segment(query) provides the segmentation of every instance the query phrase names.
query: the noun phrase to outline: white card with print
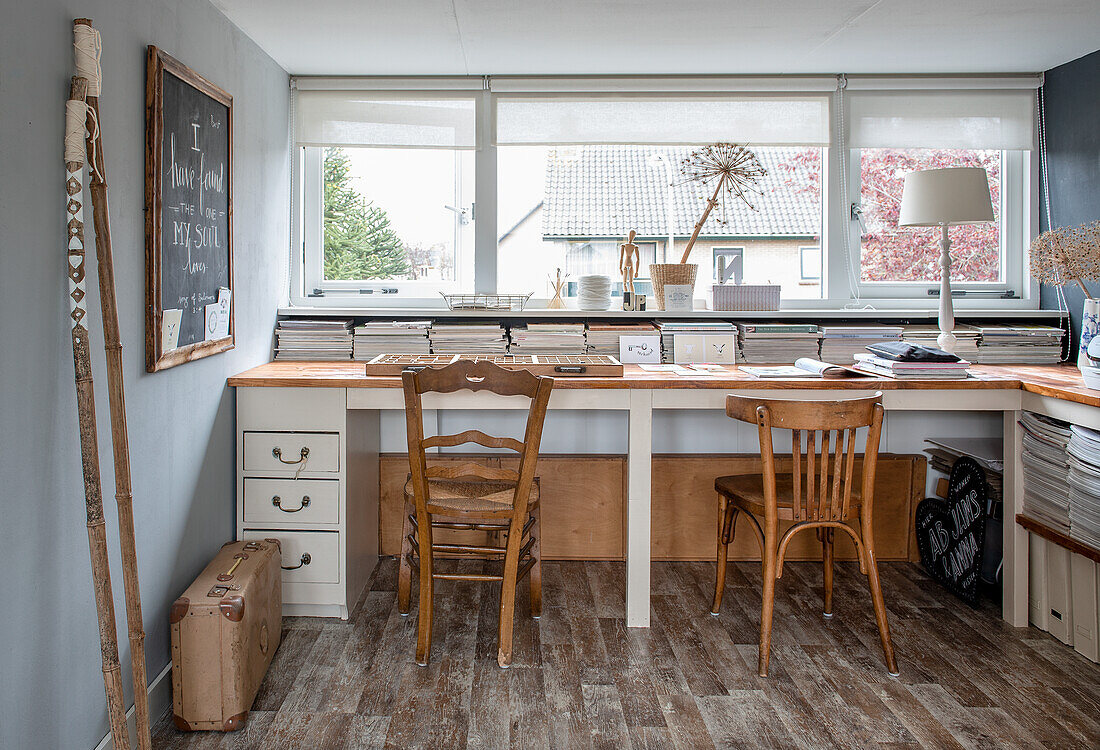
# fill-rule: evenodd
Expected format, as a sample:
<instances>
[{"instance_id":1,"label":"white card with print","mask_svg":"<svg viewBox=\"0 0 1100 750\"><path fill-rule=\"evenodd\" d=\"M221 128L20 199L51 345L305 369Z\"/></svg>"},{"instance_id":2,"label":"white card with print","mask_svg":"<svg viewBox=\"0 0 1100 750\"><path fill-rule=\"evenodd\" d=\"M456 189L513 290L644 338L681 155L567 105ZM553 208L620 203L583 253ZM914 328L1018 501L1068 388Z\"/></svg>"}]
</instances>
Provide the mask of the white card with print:
<instances>
[{"instance_id":1,"label":"white card with print","mask_svg":"<svg viewBox=\"0 0 1100 750\"><path fill-rule=\"evenodd\" d=\"M698 334L674 334L674 363L683 364L701 362L706 362L706 336Z\"/></svg>"},{"instance_id":2,"label":"white card with print","mask_svg":"<svg viewBox=\"0 0 1100 750\"><path fill-rule=\"evenodd\" d=\"M704 361L709 363L734 364L736 351L735 344L735 336L731 334L705 334L704 338L706 355Z\"/></svg>"},{"instance_id":3,"label":"white card with print","mask_svg":"<svg viewBox=\"0 0 1100 750\"><path fill-rule=\"evenodd\" d=\"M673 285L665 284L663 288L664 302L666 311L691 311L693 308L693 295L694 287L691 285Z\"/></svg>"},{"instance_id":4,"label":"white card with print","mask_svg":"<svg viewBox=\"0 0 1100 750\"><path fill-rule=\"evenodd\" d=\"M624 364L652 364L661 362L660 337L656 335L620 335L619 340L619 361Z\"/></svg>"}]
</instances>

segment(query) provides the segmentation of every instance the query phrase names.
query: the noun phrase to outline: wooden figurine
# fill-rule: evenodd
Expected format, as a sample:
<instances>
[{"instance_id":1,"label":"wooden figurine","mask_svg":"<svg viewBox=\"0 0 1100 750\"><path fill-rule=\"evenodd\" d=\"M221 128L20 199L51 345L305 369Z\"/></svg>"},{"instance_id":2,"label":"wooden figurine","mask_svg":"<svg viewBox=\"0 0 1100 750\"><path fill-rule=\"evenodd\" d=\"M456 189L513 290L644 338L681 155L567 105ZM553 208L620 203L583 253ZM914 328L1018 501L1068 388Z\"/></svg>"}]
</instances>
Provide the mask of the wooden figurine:
<instances>
[{"instance_id":1,"label":"wooden figurine","mask_svg":"<svg viewBox=\"0 0 1100 750\"><path fill-rule=\"evenodd\" d=\"M566 307L562 297L562 293L565 283L562 277L560 268L556 268L556 278L550 280L554 290L554 295L547 307L550 309L562 309Z\"/></svg>"},{"instance_id":2,"label":"wooden figurine","mask_svg":"<svg viewBox=\"0 0 1100 750\"><path fill-rule=\"evenodd\" d=\"M628 235L627 242L620 245L620 255L619 268L623 276L623 310L634 310L634 283L640 263L639 246L633 242L636 236L635 230L630 230Z\"/></svg>"}]
</instances>

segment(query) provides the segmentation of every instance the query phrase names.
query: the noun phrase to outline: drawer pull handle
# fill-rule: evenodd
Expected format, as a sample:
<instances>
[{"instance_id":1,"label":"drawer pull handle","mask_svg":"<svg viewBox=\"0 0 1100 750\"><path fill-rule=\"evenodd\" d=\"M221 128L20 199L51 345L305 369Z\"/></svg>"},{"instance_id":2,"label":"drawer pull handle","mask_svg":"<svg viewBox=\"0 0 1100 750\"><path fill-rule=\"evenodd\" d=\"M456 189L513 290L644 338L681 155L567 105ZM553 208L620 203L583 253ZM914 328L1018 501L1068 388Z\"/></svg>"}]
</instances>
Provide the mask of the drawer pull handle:
<instances>
[{"instance_id":1,"label":"drawer pull handle","mask_svg":"<svg viewBox=\"0 0 1100 750\"><path fill-rule=\"evenodd\" d=\"M286 513L295 513L309 507L311 503L311 500L309 496L303 496L299 508L294 509L282 508L280 496L277 495L272 497L272 505L277 508Z\"/></svg>"},{"instance_id":2,"label":"drawer pull handle","mask_svg":"<svg viewBox=\"0 0 1100 750\"><path fill-rule=\"evenodd\" d=\"M282 458L282 452L280 447L274 447L272 450L272 455L282 463L290 465L295 465L303 463L307 460L310 451L308 447L302 447L300 451L300 458L293 461L286 460Z\"/></svg>"},{"instance_id":3,"label":"drawer pull handle","mask_svg":"<svg viewBox=\"0 0 1100 750\"><path fill-rule=\"evenodd\" d=\"M299 564L294 566L280 566L284 570L294 570L311 563L311 555L308 553L302 553Z\"/></svg>"}]
</instances>

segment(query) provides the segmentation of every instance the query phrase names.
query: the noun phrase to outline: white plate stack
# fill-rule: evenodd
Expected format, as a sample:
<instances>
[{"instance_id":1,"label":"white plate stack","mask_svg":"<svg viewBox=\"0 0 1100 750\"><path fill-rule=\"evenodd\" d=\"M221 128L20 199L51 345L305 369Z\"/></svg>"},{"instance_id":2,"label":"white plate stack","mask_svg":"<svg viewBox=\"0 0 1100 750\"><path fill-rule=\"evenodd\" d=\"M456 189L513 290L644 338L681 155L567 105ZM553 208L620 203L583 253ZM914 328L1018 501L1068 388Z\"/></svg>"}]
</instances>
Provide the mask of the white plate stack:
<instances>
[{"instance_id":1,"label":"white plate stack","mask_svg":"<svg viewBox=\"0 0 1100 750\"><path fill-rule=\"evenodd\" d=\"M578 278L578 306L579 310L598 311L605 311L611 306L611 286L610 277L603 275L585 275Z\"/></svg>"}]
</instances>

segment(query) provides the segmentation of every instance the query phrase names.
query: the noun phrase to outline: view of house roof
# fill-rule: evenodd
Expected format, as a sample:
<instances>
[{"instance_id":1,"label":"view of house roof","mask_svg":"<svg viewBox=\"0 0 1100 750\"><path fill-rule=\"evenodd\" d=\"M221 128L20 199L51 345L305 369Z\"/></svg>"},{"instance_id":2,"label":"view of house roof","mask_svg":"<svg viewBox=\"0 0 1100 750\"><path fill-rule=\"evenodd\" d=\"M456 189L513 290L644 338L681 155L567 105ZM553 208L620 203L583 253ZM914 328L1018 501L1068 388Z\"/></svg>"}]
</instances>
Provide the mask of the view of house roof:
<instances>
[{"instance_id":1,"label":"view of house roof","mask_svg":"<svg viewBox=\"0 0 1100 750\"><path fill-rule=\"evenodd\" d=\"M679 164L692 153L692 147L614 146L555 147L548 151L543 213L543 237L624 237L631 228L644 237L668 236L667 208L671 189L674 236L689 237L715 184L684 183ZM754 237L815 236L821 233L821 204L818 191L809 189L811 174L818 175L816 165L813 171L797 158L807 150L785 146L753 149L769 174L758 185L763 194L748 196L758 210L754 211L738 199L726 197L724 213L721 203L711 214L700 235L704 237Z\"/></svg>"}]
</instances>

